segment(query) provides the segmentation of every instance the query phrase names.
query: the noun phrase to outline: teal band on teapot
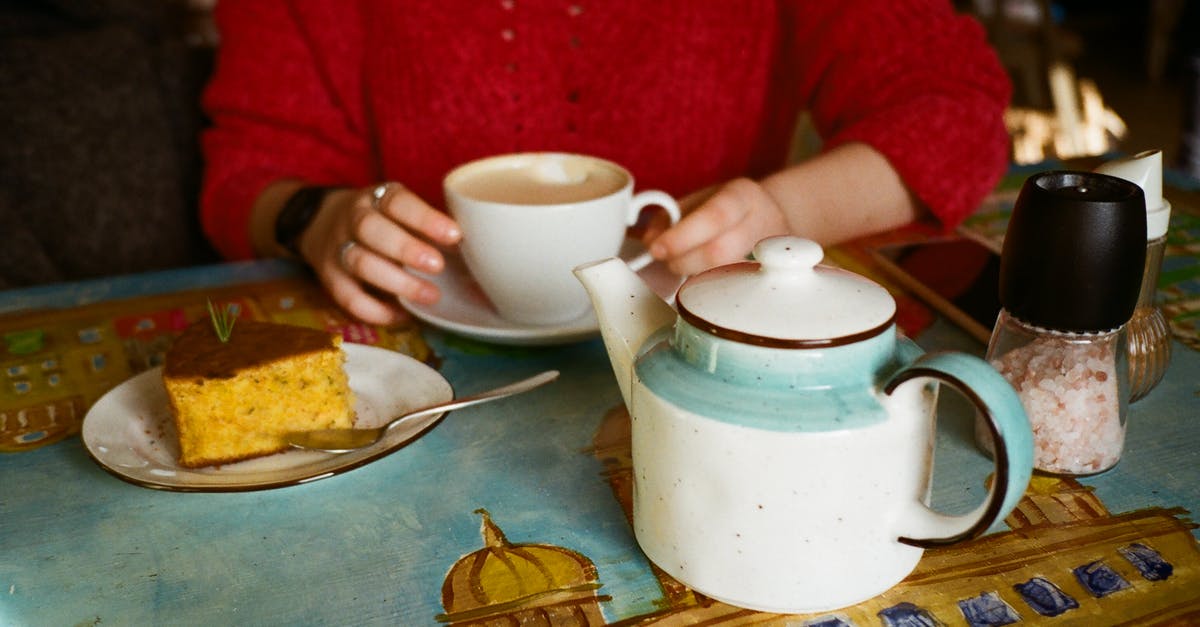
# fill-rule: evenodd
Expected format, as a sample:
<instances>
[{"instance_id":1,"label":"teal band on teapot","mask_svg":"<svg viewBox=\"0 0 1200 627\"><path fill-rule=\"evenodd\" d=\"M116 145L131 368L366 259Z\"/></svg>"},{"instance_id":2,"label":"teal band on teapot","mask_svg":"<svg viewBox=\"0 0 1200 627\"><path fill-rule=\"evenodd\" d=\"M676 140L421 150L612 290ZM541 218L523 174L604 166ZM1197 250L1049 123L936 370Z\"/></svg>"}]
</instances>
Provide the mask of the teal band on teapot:
<instances>
[{"instance_id":1,"label":"teal band on teapot","mask_svg":"<svg viewBox=\"0 0 1200 627\"><path fill-rule=\"evenodd\" d=\"M756 346L717 338L701 331L682 320L677 320L673 335L659 337L647 344L653 346L639 357L634 373L654 394L680 408L708 418L747 427L785 432L814 432L858 428L882 422L888 417L872 390L921 352L907 340L897 341L894 325L875 337L848 345L809 349L784 349Z\"/></svg>"}]
</instances>

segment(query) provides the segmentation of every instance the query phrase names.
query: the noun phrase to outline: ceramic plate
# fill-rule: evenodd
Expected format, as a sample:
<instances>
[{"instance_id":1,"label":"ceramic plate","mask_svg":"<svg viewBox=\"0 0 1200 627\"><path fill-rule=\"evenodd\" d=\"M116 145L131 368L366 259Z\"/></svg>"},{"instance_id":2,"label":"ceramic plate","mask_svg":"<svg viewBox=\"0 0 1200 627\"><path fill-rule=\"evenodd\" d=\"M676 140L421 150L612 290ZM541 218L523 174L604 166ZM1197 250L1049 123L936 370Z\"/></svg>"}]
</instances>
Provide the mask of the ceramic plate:
<instances>
[{"instance_id":1,"label":"ceramic plate","mask_svg":"<svg viewBox=\"0 0 1200 627\"><path fill-rule=\"evenodd\" d=\"M125 481L149 488L177 491L206 492L263 490L304 483L346 472L392 453L430 429L445 413L433 415L393 428L381 442L351 453L337 454L296 450L220 466L192 469L178 466L177 437L159 367L144 372L115 387L95 403L84 418L81 437L88 454L104 469ZM414 359L390 350L360 344L343 344L347 357L345 367L356 401L356 425L377 426L407 410L453 399L452 387L437 371Z\"/></svg>"},{"instance_id":2,"label":"ceramic plate","mask_svg":"<svg viewBox=\"0 0 1200 627\"><path fill-rule=\"evenodd\" d=\"M446 254L446 268L438 275L421 275L440 288L442 296L438 303L429 306L402 300L404 307L419 319L433 326L456 334L486 342L514 345L551 345L577 342L598 335L598 323L591 309L578 319L555 325L526 325L512 322L501 318L469 273L461 257L456 254ZM645 267L639 274L655 292L665 299L673 302L675 292L682 282L681 278L669 272L663 264L655 262ZM628 259L644 250L639 241L628 239L620 255Z\"/></svg>"}]
</instances>

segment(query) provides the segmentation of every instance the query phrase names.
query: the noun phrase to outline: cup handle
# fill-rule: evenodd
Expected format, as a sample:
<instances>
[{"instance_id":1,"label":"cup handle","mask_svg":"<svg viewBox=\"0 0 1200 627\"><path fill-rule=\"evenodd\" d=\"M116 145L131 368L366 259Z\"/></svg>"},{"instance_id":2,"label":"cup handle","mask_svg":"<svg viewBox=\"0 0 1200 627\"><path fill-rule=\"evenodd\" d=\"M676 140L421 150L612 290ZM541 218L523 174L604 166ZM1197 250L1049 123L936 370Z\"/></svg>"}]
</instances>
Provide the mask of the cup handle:
<instances>
[{"instance_id":1,"label":"cup handle","mask_svg":"<svg viewBox=\"0 0 1200 627\"><path fill-rule=\"evenodd\" d=\"M911 531L932 537L900 537L898 541L904 544L924 548L950 545L980 535L995 522L1002 519L1012 511L1024 494L1032 473L1033 439L1027 416L1015 390L995 369L982 359L962 353L934 353L924 355L896 374L886 384L883 391L890 396L900 385L915 379L930 378L952 386L972 403L983 417L995 443L994 476L987 500L972 512L958 516L943 515L921 502Z\"/></svg>"},{"instance_id":2,"label":"cup handle","mask_svg":"<svg viewBox=\"0 0 1200 627\"><path fill-rule=\"evenodd\" d=\"M664 192L656 190L648 190L636 194L631 200L626 218L626 225L631 226L635 224L644 208L651 205L661 206L667 211L672 225L677 224L681 217L681 211L675 199L670 195ZM630 259L624 259L628 266L636 272L642 269L655 260L648 251Z\"/></svg>"}]
</instances>

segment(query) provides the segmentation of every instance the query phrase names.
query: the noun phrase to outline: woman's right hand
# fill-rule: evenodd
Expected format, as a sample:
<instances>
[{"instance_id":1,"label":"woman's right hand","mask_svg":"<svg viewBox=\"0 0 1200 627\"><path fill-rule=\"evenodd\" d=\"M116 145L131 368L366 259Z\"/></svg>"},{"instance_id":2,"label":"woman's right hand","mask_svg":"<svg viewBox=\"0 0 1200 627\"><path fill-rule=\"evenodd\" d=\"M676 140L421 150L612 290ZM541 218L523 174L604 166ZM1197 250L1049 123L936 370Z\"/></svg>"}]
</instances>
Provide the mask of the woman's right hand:
<instances>
[{"instance_id":1,"label":"woman's right hand","mask_svg":"<svg viewBox=\"0 0 1200 627\"><path fill-rule=\"evenodd\" d=\"M337 190L328 194L314 219L299 238L298 247L306 262L313 268L322 284L337 304L354 317L371 324L390 325L407 317L397 298L430 305L441 297L435 285L410 272L437 273L443 271L446 262L439 247L453 246L462 239L461 229L448 215L432 207L399 183L383 183L372 187Z\"/></svg>"}]
</instances>

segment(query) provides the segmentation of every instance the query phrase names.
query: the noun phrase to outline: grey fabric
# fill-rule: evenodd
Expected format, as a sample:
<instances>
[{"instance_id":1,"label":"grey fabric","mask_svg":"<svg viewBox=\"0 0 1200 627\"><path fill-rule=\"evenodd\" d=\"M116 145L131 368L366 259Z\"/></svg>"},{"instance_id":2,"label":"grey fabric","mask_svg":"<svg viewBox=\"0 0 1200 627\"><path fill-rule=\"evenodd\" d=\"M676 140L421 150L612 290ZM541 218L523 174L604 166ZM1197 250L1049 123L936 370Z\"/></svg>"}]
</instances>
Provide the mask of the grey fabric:
<instances>
[{"instance_id":1,"label":"grey fabric","mask_svg":"<svg viewBox=\"0 0 1200 627\"><path fill-rule=\"evenodd\" d=\"M211 51L186 46L182 4L171 0L0 0L0 289L181 266L215 260L199 230L197 211L201 163L197 140L202 121L198 98L211 63Z\"/></svg>"}]
</instances>

